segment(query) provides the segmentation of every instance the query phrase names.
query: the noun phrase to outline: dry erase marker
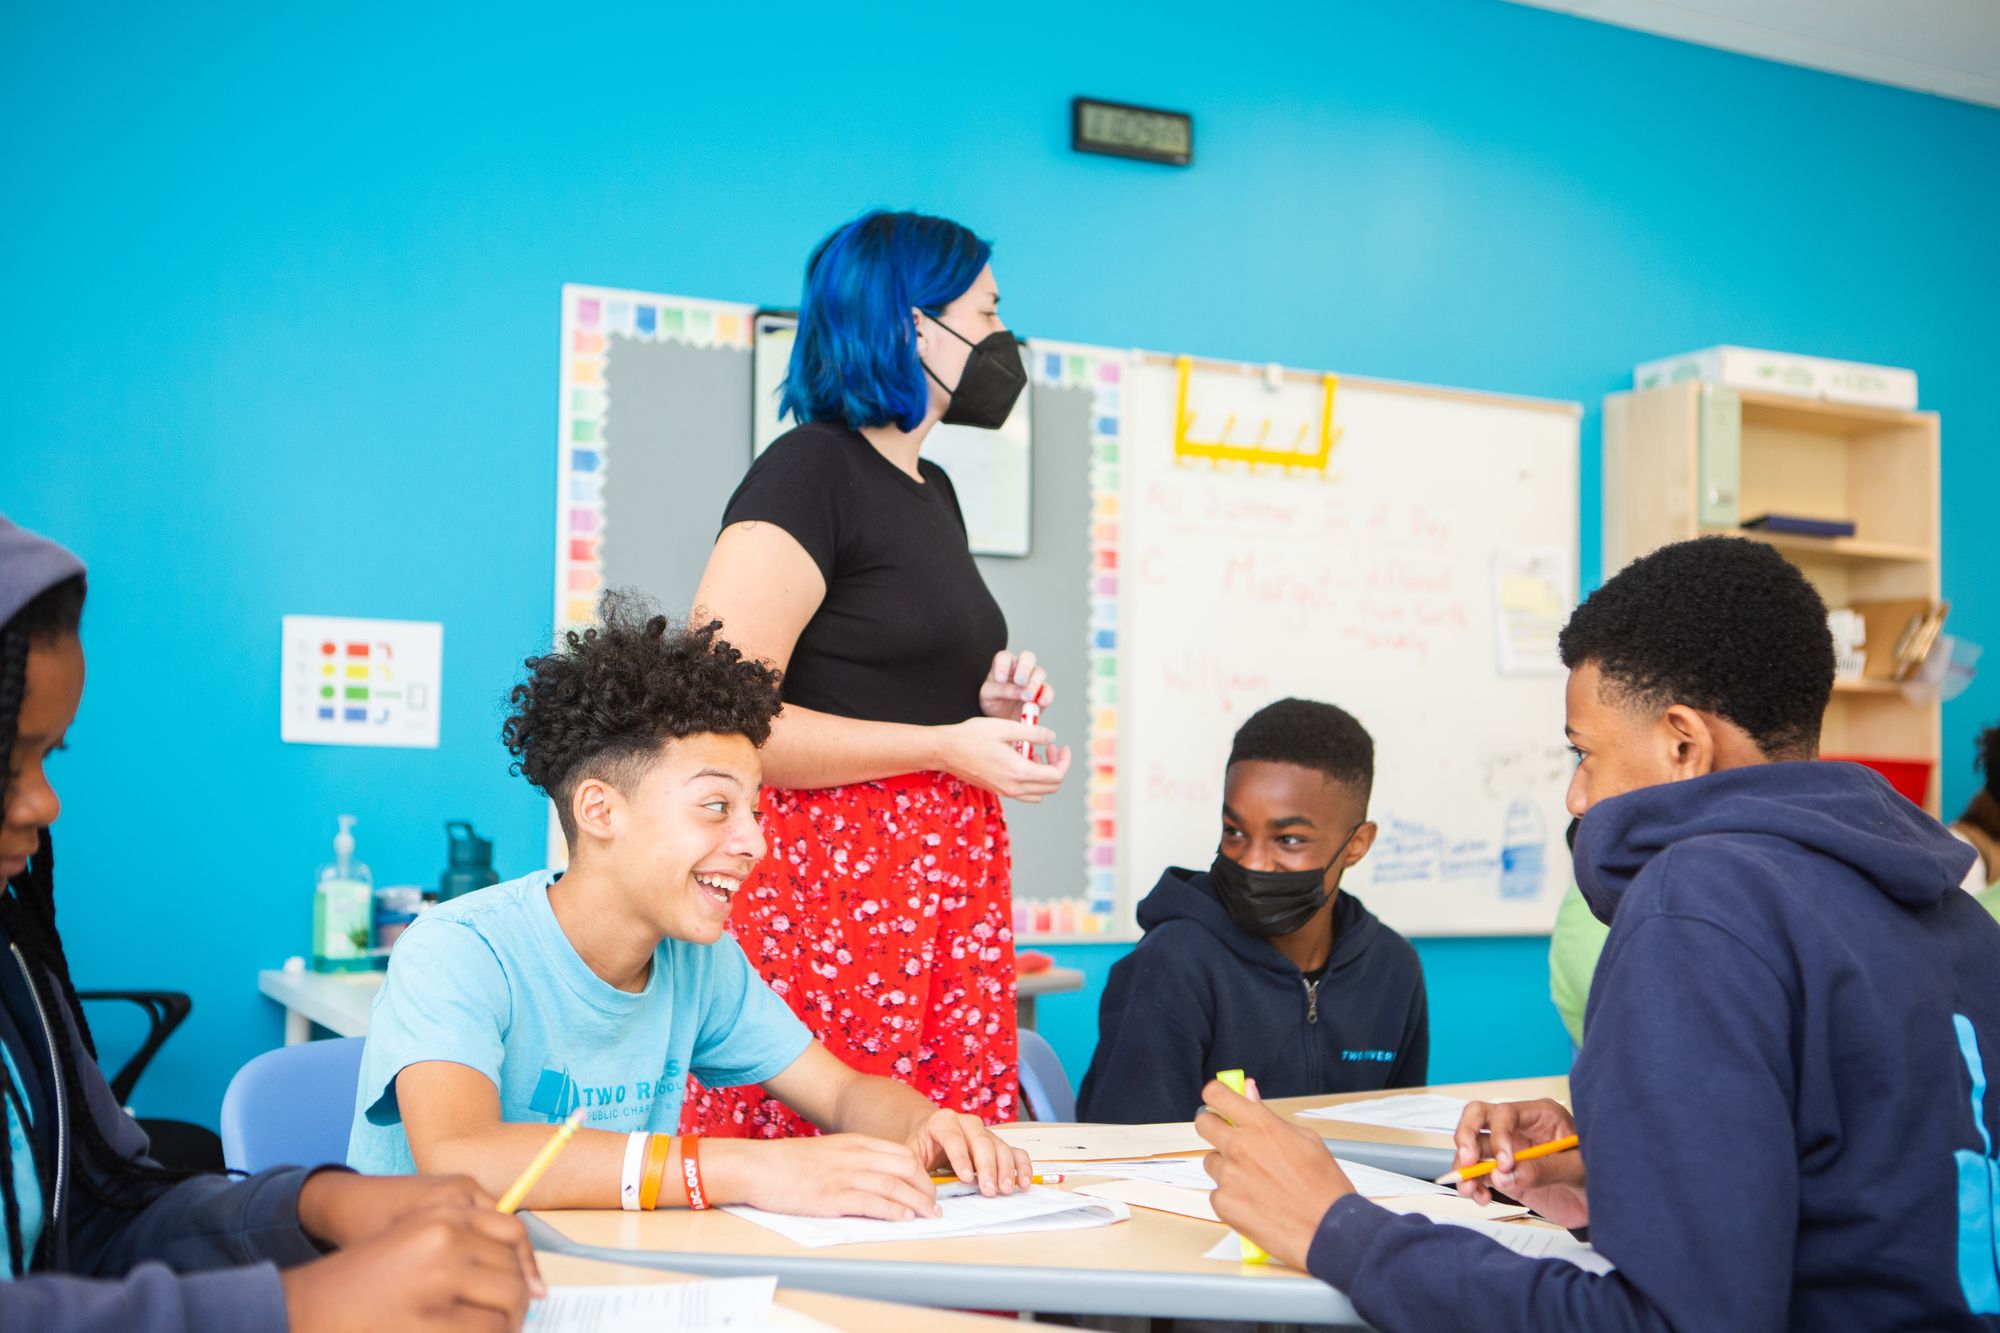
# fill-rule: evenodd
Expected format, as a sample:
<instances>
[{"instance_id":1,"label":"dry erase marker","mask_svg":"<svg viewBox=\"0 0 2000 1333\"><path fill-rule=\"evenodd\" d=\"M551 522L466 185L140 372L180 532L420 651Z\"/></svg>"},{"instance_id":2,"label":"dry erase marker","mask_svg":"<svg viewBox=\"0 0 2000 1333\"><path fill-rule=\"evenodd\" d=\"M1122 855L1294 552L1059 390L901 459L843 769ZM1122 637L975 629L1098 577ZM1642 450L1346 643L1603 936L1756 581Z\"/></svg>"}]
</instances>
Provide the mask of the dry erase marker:
<instances>
[{"instance_id":1,"label":"dry erase marker","mask_svg":"<svg viewBox=\"0 0 2000 1333\"><path fill-rule=\"evenodd\" d=\"M1534 1160L1578 1148L1580 1139L1575 1135L1569 1135L1523 1150L1513 1155L1516 1161ZM1434 1184L1449 1185L1485 1176L1496 1169L1497 1163L1493 1160L1486 1160L1450 1171L1436 1178Z\"/></svg>"},{"instance_id":2,"label":"dry erase marker","mask_svg":"<svg viewBox=\"0 0 2000 1333\"><path fill-rule=\"evenodd\" d=\"M585 1115L585 1108L579 1106L562 1124L501 1198L497 1206L501 1213L513 1213L581 1125Z\"/></svg>"},{"instance_id":3,"label":"dry erase marker","mask_svg":"<svg viewBox=\"0 0 2000 1333\"><path fill-rule=\"evenodd\" d=\"M929 1177L934 1184L947 1184L962 1183L976 1185L976 1181L963 1181L953 1172L933 1172ZM1034 1185L1059 1184L1065 1180L1065 1175L1060 1173L1047 1175L1037 1174L1030 1177L1030 1183Z\"/></svg>"},{"instance_id":4,"label":"dry erase marker","mask_svg":"<svg viewBox=\"0 0 2000 1333\"><path fill-rule=\"evenodd\" d=\"M1246 1076L1242 1069L1219 1071L1215 1076L1217 1080L1239 1095L1250 1096L1246 1084ZM1247 1237L1239 1235L1240 1257L1244 1263L1269 1263L1269 1255Z\"/></svg>"},{"instance_id":5,"label":"dry erase marker","mask_svg":"<svg viewBox=\"0 0 2000 1333\"><path fill-rule=\"evenodd\" d=\"M1041 692L1039 688L1034 697L1021 701L1020 721L1027 726L1039 726L1041 718ZM1032 760L1033 743L1029 741L1016 742L1017 751L1024 757Z\"/></svg>"}]
</instances>

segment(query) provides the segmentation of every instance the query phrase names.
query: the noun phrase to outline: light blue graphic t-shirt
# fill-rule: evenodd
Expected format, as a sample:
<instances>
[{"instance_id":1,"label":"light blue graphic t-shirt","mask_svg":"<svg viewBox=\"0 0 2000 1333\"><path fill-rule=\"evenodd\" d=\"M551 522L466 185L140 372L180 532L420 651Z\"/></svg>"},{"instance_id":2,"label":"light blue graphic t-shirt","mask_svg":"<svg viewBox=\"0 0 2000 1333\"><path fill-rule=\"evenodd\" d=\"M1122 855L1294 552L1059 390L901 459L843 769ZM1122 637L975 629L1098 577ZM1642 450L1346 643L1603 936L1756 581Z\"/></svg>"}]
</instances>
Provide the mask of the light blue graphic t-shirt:
<instances>
[{"instance_id":1,"label":"light blue graphic t-shirt","mask_svg":"<svg viewBox=\"0 0 2000 1333\"><path fill-rule=\"evenodd\" d=\"M15 1199L22 1230L21 1249L25 1261L33 1253L43 1226L44 1200L31 1147L32 1120L23 1122L10 1097L0 1095L0 1104L4 1109ZM9 1079L17 1090L25 1088L11 1054L4 1046L0 1046L0 1078ZM0 1280L17 1277L4 1244L0 1239ZM28 1103L24 1092L21 1099L24 1109Z\"/></svg>"},{"instance_id":2,"label":"light blue graphic t-shirt","mask_svg":"<svg viewBox=\"0 0 2000 1333\"><path fill-rule=\"evenodd\" d=\"M469 894L426 912L396 941L386 982L373 1006L348 1151L348 1164L371 1175L415 1171L396 1096L395 1077L414 1062L450 1061L484 1073L498 1088L503 1122L556 1123L582 1105L587 1128L676 1132L688 1073L714 1088L759 1083L791 1066L812 1040L806 1028L751 968L739 945L726 934L713 946L668 939L659 945L643 992L624 993L600 979L580 958L555 919L546 892L557 876L546 870Z\"/></svg>"}]
</instances>

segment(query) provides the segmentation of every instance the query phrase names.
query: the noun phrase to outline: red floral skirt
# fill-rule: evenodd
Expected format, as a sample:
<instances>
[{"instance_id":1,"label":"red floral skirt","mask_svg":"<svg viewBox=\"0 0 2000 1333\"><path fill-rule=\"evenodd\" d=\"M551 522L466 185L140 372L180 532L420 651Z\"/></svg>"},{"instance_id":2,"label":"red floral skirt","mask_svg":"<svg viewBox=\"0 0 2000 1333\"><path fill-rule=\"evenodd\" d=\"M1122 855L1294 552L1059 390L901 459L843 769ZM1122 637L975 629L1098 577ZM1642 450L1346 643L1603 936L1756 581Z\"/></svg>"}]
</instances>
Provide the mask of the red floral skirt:
<instances>
[{"instance_id":1,"label":"red floral skirt","mask_svg":"<svg viewBox=\"0 0 2000 1333\"><path fill-rule=\"evenodd\" d=\"M821 790L765 789L762 799L768 855L737 895L729 927L755 968L833 1054L861 1072L898 1079L946 1107L998 1124L1018 1118L1018 1058L1008 833L996 796L948 775L927 773ZM780 1137L818 1133L809 1122L756 1087L712 1089L690 1080L682 1131L720 1137Z\"/></svg>"}]
</instances>

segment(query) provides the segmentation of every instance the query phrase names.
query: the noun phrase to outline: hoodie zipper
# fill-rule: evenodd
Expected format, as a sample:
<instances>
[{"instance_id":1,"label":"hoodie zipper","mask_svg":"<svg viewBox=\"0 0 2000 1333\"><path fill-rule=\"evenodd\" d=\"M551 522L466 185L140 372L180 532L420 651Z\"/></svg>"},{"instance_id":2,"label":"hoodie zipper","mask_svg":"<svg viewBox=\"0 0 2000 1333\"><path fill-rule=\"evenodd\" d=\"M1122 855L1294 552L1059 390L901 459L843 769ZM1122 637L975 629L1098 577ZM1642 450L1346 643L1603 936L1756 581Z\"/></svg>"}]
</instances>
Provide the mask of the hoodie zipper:
<instances>
[{"instance_id":1,"label":"hoodie zipper","mask_svg":"<svg viewBox=\"0 0 2000 1333\"><path fill-rule=\"evenodd\" d=\"M50 1021L33 981L32 973L17 945L10 944L9 948L26 983L37 1013L49 1051L53 1078L53 1099L56 1112L57 1132L56 1180L49 1212L49 1230L55 1234L64 1196L68 1164L66 1106L62 1075L61 1060Z\"/></svg>"},{"instance_id":2,"label":"hoodie zipper","mask_svg":"<svg viewBox=\"0 0 2000 1333\"><path fill-rule=\"evenodd\" d=\"M1307 1015L1307 1024L1316 1024L1318 1015L1317 1008L1317 992L1323 978L1319 980L1308 980L1302 977L1301 980L1305 990L1308 1002Z\"/></svg>"}]
</instances>

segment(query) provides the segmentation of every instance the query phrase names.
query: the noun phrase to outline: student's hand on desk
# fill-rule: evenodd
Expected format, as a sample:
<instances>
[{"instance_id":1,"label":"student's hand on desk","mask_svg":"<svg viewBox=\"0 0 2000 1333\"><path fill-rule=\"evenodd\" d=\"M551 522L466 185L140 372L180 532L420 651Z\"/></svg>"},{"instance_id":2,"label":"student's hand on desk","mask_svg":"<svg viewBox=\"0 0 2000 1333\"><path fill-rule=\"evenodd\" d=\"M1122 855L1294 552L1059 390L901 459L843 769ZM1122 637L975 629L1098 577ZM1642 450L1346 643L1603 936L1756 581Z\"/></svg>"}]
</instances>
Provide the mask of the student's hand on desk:
<instances>
[{"instance_id":1,"label":"student's hand on desk","mask_svg":"<svg viewBox=\"0 0 2000 1333\"><path fill-rule=\"evenodd\" d=\"M1570 1111L1554 1100L1541 1100L1492 1104L1470 1101L1455 1133L1454 1167L1465 1167L1490 1157L1498 1163L1490 1175L1457 1183L1457 1192L1482 1204L1491 1203L1496 1190L1557 1224L1574 1230L1588 1225L1585 1163L1580 1149L1516 1164L1514 1152L1576 1133Z\"/></svg>"},{"instance_id":2,"label":"student's hand on desk","mask_svg":"<svg viewBox=\"0 0 2000 1333\"><path fill-rule=\"evenodd\" d=\"M997 1138L977 1117L941 1109L928 1117L910 1141L910 1147L927 1173L932 1170L954 1172L962 1182L978 1184L982 1196L1006 1195L1030 1186L1033 1168L1029 1155Z\"/></svg>"},{"instance_id":3,"label":"student's hand on desk","mask_svg":"<svg viewBox=\"0 0 2000 1333\"><path fill-rule=\"evenodd\" d=\"M1040 706L1046 708L1053 698L1053 691L1046 684L1046 671L1039 666L1032 650L1016 654L1004 650L996 655L980 692L981 713L985 716L1010 720L1019 719L1022 701L1039 697Z\"/></svg>"},{"instance_id":4,"label":"student's hand on desk","mask_svg":"<svg viewBox=\"0 0 2000 1333\"><path fill-rule=\"evenodd\" d=\"M1053 747L1055 733L1042 726L983 716L938 728L938 765L954 776L1006 798L1029 803L1039 802L1058 789L1072 762L1069 747L1055 747L1048 750L1049 763L1040 763L1023 756L1014 747L1021 742Z\"/></svg>"},{"instance_id":5,"label":"student's hand on desk","mask_svg":"<svg viewBox=\"0 0 2000 1333\"><path fill-rule=\"evenodd\" d=\"M496 1333L521 1329L532 1293L519 1256L527 1250L527 1235L519 1218L494 1211L490 1203L479 1209L436 1203L372 1237L322 1259L283 1271L280 1276L292 1333L372 1333L379 1329Z\"/></svg>"},{"instance_id":6,"label":"student's hand on desk","mask_svg":"<svg viewBox=\"0 0 2000 1333\"><path fill-rule=\"evenodd\" d=\"M1217 1081L1210 1081L1203 1091L1204 1106L1213 1113L1195 1116L1196 1131L1218 1150L1203 1158L1204 1167L1217 1184L1210 1201L1220 1219L1280 1261L1304 1273L1308 1251L1323 1215L1339 1199L1355 1190L1319 1135L1298 1126Z\"/></svg>"},{"instance_id":7,"label":"student's hand on desk","mask_svg":"<svg viewBox=\"0 0 2000 1333\"><path fill-rule=\"evenodd\" d=\"M896 1221L938 1216L933 1183L908 1146L861 1134L841 1133L818 1137L771 1140L703 1139L700 1164L714 1202L742 1202L774 1212L817 1217L856 1216Z\"/></svg>"}]
</instances>

